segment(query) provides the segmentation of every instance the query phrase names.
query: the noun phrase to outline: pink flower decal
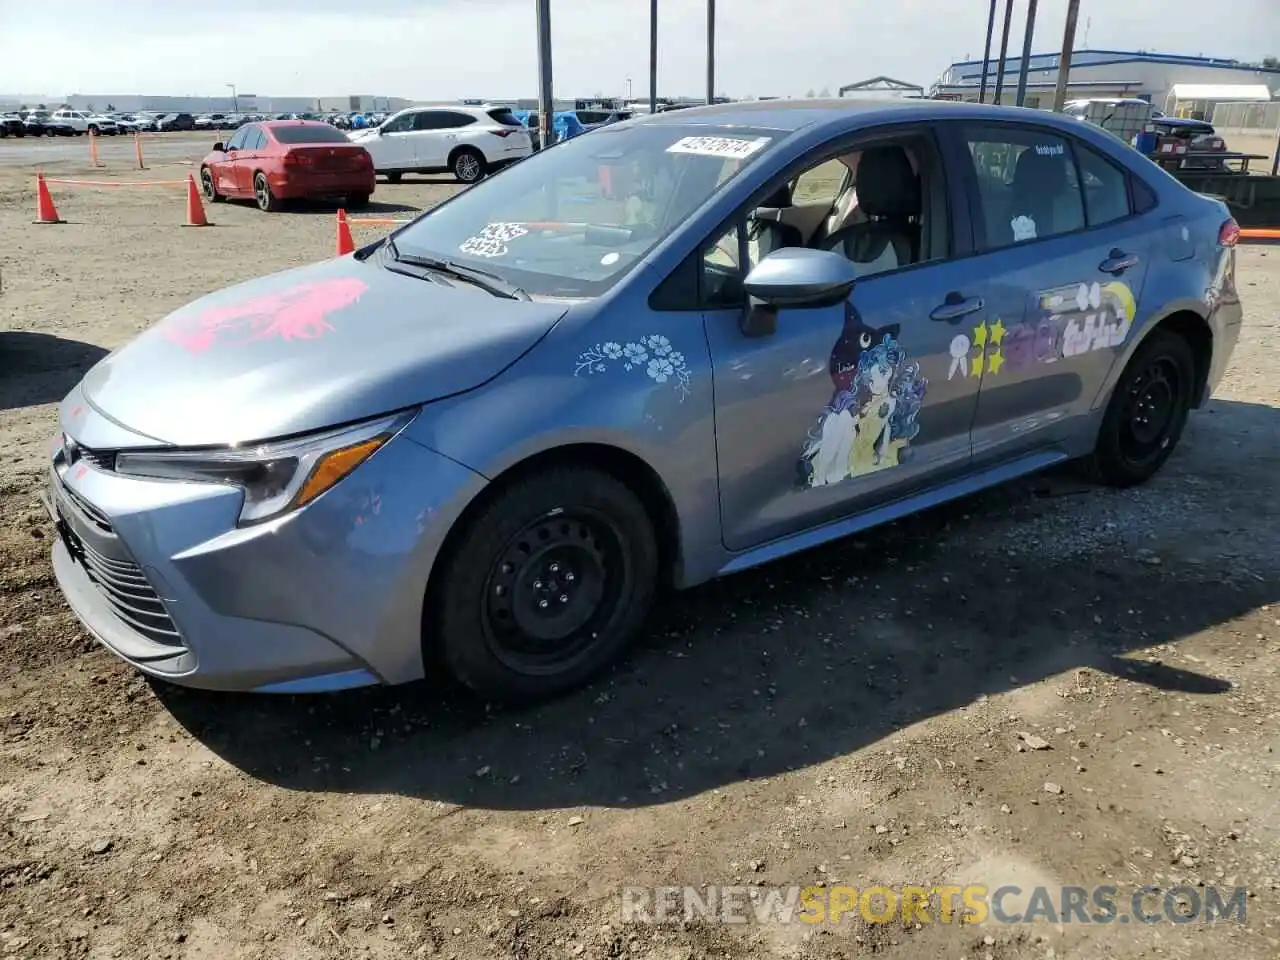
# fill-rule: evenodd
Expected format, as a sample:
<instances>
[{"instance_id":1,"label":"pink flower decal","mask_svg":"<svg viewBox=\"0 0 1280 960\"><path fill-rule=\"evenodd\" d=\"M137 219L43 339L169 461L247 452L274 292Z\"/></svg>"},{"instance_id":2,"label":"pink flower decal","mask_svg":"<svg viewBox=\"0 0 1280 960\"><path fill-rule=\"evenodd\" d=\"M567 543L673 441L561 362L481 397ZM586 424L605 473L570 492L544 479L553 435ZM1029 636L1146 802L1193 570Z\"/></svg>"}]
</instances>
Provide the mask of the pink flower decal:
<instances>
[{"instance_id":1,"label":"pink flower decal","mask_svg":"<svg viewBox=\"0 0 1280 960\"><path fill-rule=\"evenodd\" d=\"M229 306L212 308L194 316L163 325L160 331L165 338L196 353L208 350L220 342L237 344L270 339L289 341L318 339L334 329L325 317L354 303L369 288L361 279L345 277L305 283Z\"/></svg>"}]
</instances>

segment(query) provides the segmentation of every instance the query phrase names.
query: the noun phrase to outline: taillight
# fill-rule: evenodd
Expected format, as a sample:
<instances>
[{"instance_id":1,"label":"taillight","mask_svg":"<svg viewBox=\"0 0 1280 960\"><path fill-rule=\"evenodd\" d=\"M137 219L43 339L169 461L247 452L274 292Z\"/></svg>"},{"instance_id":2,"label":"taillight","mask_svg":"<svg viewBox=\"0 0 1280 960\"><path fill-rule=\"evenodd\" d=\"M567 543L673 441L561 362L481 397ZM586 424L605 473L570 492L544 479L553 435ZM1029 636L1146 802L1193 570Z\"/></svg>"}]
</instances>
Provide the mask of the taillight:
<instances>
[{"instance_id":1,"label":"taillight","mask_svg":"<svg viewBox=\"0 0 1280 960\"><path fill-rule=\"evenodd\" d=\"M501 138L505 138L517 134L516 130L505 127L493 130L493 134Z\"/></svg>"},{"instance_id":2,"label":"taillight","mask_svg":"<svg viewBox=\"0 0 1280 960\"><path fill-rule=\"evenodd\" d=\"M1233 218L1229 218L1220 226L1218 241L1221 246L1230 247L1236 246L1240 236L1240 228L1237 222Z\"/></svg>"},{"instance_id":3,"label":"taillight","mask_svg":"<svg viewBox=\"0 0 1280 960\"><path fill-rule=\"evenodd\" d=\"M301 151L291 151L285 152L283 162L286 167L299 166L310 166L313 162L313 158L309 153Z\"/></svg>"}]
</instances>

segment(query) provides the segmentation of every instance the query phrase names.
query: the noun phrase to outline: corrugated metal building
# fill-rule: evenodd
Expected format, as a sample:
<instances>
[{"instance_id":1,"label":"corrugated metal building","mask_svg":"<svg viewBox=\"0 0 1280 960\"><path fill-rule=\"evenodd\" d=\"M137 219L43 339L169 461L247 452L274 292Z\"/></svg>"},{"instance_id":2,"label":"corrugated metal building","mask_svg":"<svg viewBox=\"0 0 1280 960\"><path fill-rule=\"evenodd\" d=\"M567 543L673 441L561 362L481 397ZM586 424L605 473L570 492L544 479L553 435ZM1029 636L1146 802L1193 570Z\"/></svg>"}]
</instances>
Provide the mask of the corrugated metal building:
<instances>
[{"instance_id":1,"label":"corrugated metal building","mask_svg":"<svg viewBox=\"0 0 1280 960\"><path fill-rule=\"evenodd\" d=\"M1067 98L1140 98L1163 108L1172 86L1180 83L1237 85L1264 84L1275 94L1280 92L1280 69L1269 69L1231 59L1190 56L1142 51L1078 50L1072 54ZM933 86L930 94L950 99L977 100L983 66L982 60L969 60L952 64ZM1059 52L1030 55L1026 106L1050 108L1058 76ZM1015 56L1006 60L1004 103L1011 103L1021 65L1021 57ZM988 82L988 100L995 85L995 60L993 56Z\"/></svg>"}]
</instances>

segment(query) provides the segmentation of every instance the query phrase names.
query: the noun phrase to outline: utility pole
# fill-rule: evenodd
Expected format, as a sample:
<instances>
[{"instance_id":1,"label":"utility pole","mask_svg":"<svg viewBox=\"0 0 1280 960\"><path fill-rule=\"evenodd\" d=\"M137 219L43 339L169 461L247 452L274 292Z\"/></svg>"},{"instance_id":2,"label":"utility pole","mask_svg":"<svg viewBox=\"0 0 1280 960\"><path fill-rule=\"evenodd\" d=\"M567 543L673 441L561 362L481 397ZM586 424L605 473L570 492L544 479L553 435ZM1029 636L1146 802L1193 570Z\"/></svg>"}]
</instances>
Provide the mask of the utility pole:
<instances>
[{"instance_id":1,"label":"utility pole","mask_svg":"<svg viewBox=\"0 0 1280 960\"><path fill-rule=\"evenodd\" d=\"M657 113L657 86L658 42L657 32L658 22L658 0L650 0L650 45L649 56L650 60L649 79L649 107L651 115Z\"/></svg>"},{"instance_id":2,"label":"utility pole","mask_svg":"<svg viewBox=\"0 0 1280 960\"><path fill-rule=\"evenodd\" d=\"M1002 102L1002 93L1009 35L1010 31L1013 0L1004 0L1006 2L1000 51L996 79L996 83L993 102L998 105Z\"/></svg>"},{"instance_id":3,"label":"utility pole","mask_svg":"<svg viewBox=\"0 0 1280 960\"><path fill-rule=\"evenodd\" d=\"M1064 107L1069 79L1080 0L1068 0L1063 42L1058 68L1058 72L1053 107L1054 112L1061 112Z\"/></svg>"},{"instance_id":4,"label":"utility pole","mask_svg":"<svg viewBox=\"0 0 1280 960\"><path fill-rule=\"evenodd\" d=\"M233 100L233 113L239 114L238 105L238 98L235 84L229 83L225 84L230 88Z\"/></svg>"},{"instance_id":5,"label":"utility pole","mask_svg":"<svg viewBox=\"0 0 1280 960\"><path fill-rule=\"evenodd\" d=\"M980 84L979 103L985 103L990 56L992 43L997 0L990 0L989 14L986 35L982 72Z\"/></svg>"},{"instance_id":6,"label":"utility pole","mask_svg":"<svg viewBox=\"0 0 1280 960\"><path fill-rule=\"evenodd\" d=\"M1016 95L1016 105L1020 107L1024 105L1029 66L1038 0L1029 0L1027 12L1023 46Z\"/></svg>"},{"instance_id":7,"label":"utility pole","mask_svg":"<svg viewBox=\"0 0 1280 960\"><path fill-rule=\"evenodd\" d=\"M554 102L553 97L550 0L536 0L539 71L539 132L541 148L545 149L553 143Z\"/></svg>"},{"instance_id":8,"label":"utility pole","mask_svg":"<svg viewBox=\"0 0 1280 960\"><path fill-rule=\"evenodd\" d=\"M715 48L715 0L707 0L707 92L706 96L708 106L714 102Z\"/></svg>"}]
</instances>

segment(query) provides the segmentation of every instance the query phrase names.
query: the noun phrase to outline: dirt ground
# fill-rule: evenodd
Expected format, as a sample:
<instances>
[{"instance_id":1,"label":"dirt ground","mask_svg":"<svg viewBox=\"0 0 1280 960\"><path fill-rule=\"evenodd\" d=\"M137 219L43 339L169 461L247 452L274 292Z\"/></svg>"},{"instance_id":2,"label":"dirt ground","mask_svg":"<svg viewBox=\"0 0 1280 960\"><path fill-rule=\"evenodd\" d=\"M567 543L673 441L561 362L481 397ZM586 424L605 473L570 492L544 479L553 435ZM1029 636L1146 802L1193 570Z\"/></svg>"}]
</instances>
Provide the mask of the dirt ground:
<instances>
[{"instance_id":1,"label":"dirt ground","mask_svg":"<svg viewBox=\"0 0 1280 960\"><path fill-rule=\"evenodd\" d=\"M982 958L1274 958L1280 954L1280 812L1276 747L1280 702L1280 248L1242 249L1239 275L1248 319L1227 380L1155 482L1125 493L1088 488L1064 474L1011 485L881 530L677 596L662 605L641 645L621 668L581 693L533 710L490 710L429 683L315 699L211 695L149 683L89 641L61 602L48 561L51 532L35 499L58 400L93 360L193 297L237 280L332 254L332 208L266 216L247 206L210 206L211 229L184 229L181 190L53 187L63 226L32 226L34 167L18 158L0 168L0 919L0 956L19 958L626 958L795 957ZM959 884L1117 886L1124 915L1128 892L1143 885L1248 888L1246 922L977 924L622 923L619 888L635 885ZM402 216L450 193L447 181L379 185L373 215ZM93 173L75 157L43 163L49 177ZM170 160L140 176L182 178L190 168Z\"/></svg>"}]
</instances>

